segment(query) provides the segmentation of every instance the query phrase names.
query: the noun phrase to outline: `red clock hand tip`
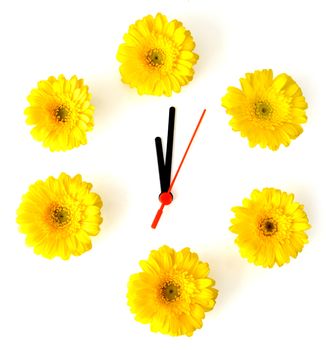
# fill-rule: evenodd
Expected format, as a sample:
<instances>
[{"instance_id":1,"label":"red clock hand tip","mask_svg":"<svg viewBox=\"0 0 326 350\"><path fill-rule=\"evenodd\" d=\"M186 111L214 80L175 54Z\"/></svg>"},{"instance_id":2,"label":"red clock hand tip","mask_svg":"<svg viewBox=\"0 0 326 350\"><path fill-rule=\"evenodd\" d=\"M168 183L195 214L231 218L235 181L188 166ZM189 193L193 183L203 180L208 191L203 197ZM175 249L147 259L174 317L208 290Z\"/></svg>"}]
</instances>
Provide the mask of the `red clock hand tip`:
<instances>
[{"instance_id":1,"label":"red clock hand tip","mask_svg":"<svg viewBox=\"0 0 326 350\"><path fill-rule=\"evenodd\" d=\"M155 229L160 219L164 209L165 205L169 205L172 201L173 200L173 196L171 192L164 192L160 194L159 199L162 204L158 211L157 212L155 217L152 223L151 227L154 229Z\"/></svg>"},{"instance_id":2,"label":"red clock hand tip","mask_svg":"<svg viewBox=\"0 0 326 350\"><path fill-rule=\"evenodd\" d=\"M162 204L159 210L158 210L154 219L151 226L154 230L155 229L160 219L163 212L163 209L165 205L163 204Z\"/></svg>"}]
</instances>

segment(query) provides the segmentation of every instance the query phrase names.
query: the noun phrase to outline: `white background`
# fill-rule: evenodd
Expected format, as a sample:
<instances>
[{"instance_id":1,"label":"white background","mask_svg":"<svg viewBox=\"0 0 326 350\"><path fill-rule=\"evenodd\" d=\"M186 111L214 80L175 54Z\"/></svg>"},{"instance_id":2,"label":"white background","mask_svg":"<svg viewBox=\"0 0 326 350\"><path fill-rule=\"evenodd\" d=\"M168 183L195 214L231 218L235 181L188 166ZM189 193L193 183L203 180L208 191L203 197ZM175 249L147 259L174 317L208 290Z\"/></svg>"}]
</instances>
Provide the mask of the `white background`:
<instances>
[{"instance_id":1,"label":"white background","mask_svg":"<svg viewBox=\"0 0 326 350\"><path fill-rule=\"evenodd\" d=\"M1 122L0 135L1 164L0 233L0 349L61 349L181 349L196 349L210 346L220 349L325 349L325 262L326 256L325 139L325 12L322 1L242 1L177 0L89 1L0 0L0 36L1 40L0 69ZM126 303L127 282L131 274L139 271L138 261L163 244L179 249L188 246L209 264L220 293L214 310L206 314L203 328L196 331L193 337L172 337L151 333L148 326L135 322ZM22 194L37 180L59 175L62 170L71 175L81 173L85 181L91 182L104 201L102 232L93 239L93 250L67 261L43 259L24 245L25 236L19 233L15 221ZM123 35L136 20L159 11L181 21L192 33L197 45L195 51L200 55L193 82L171 97L140 96L121 81L115 56ZM219 101L230 85L239 86L238 79L248 72L271 67L275 74L285 72L293 77L301 87L309 104L308 118L304 133L287 148L281 147L278 152L249 147L247 141L227 125L230 118ZM304 204L312 226L308 233L310 241L298 258L282 268L266 269L250 264L239 256L233 235L228 229L232 215L230 208L237 205L256 188L274 187L296 194L296 200ZM27 104L26 97L38 81L62 73L69 77L75 73L89 85L95 107L95 128L88 136L88 145L67 152L53 153L32 139L23 112ZM158 208L159 182L154 141L155 136L162 136L165 144L168 118L168 107L176 106L176 118L173 169L174 173L202 110L207 107L206 116L175 184L173 204L166 208L157 229L152 231L150 225Z\"/></svg>"}]
</instances>

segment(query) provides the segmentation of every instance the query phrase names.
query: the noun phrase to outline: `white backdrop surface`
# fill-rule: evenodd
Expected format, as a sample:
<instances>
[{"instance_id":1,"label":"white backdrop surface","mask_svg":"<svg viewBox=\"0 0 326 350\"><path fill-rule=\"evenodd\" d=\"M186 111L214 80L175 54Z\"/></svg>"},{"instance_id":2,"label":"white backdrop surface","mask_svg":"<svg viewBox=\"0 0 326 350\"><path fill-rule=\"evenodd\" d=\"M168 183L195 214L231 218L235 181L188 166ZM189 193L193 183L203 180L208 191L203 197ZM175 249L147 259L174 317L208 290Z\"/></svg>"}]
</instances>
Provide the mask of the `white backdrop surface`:
<instances>
[{"instance_id":1,"label":"white backdrop surface","mask_svg":"<svg viewBox=\"0 0 326 350\"><path fill-rule=\"evenodd\" d=\"M13 0L0 2L0 33L1 43L0 66L1 125L0 132L1 167L0 233L0 349L66 350L81 349L195 349L211 346L220 349L325 349L325 315L326 205L324 151L326 146L325 95L325 12L322 1L260 1L158 0L126 1L69 1ZM131 273L139 272L138 261L163 244L179 249L188 246L209 264L220 293L215 308L206 315L203 328L195 332L193 337L172 337L151 333L148 326L135 322L126 303L127 282ZM93 249L78 258L48 260L36 255L24 243L25 236L19 233L15 219L21 197L36 180L58 175L63 171L71 175L79 173L103 199L101 234L93 239ZM179 93L169 97L141 96L120 81L116 51L128 26L146 15L162 12L171 20L177 18L192 32L200 58L196 66L194 80ZM229 85L239 86L238 79L248 72L271 67L275 74L285 72L293 77L301 87L309 105L304 133L287 148L282 147L276 152L248 146L247 141L232 131L228 124L229 118L219 102ZM229 230L232 206L238 205L254 188L274 187L296 194L296 200L304 204L312 226L308 233L310 241L298 258L282 268L264 269L251 264L240 257L233 235ZM68 152L52 153L31 137L23 112L27 104L26 97L38 81L62 73L69 77L75 73L89 85L95 107L95 128L88 136L88 144ZM149 227L158 208L159 182L154 141L155 136L166 138L168 107L176 106L176 119L173 164L174 173L202 110L207 107L206 116L175 184L173 203L165 210L156 231Z\"/></svg>"}]
</instances>

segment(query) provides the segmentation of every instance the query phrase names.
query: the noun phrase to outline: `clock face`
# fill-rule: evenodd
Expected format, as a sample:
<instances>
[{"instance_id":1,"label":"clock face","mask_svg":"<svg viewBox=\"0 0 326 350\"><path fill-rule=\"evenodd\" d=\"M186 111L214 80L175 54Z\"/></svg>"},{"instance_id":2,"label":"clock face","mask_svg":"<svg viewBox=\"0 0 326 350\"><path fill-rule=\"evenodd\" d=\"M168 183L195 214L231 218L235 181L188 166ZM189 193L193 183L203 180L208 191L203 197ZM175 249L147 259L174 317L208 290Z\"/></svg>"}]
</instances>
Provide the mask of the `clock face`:
<instances>
[{"instance_id":1,"label":"clock face","mask_svg":"<svg viewBox=\"0 0 326 350\"><path fill-rule=\"evenodd\" d=\"M147 328L135 322L126 305L127 282L130 276L140 270L137 262L148 257L151 250L167 245L178 251L188 246L210 265L210 275L220 293L215 308L205 317L203 329L195 333L201 344L222 344L222 348L248 347L259 350L268 338L270 347L277 348L280 340L288 347L324 343L317 320L318 310L325 311L325 289L320 281L321 266L325 266L325 224L322 213L326 210L324 195L325 170L319 153L325 148L323 98L325 65L321 34L325 32L322 3L316 1L299 3L294 10L291 4L278 1L267 9L258 1L246 2L166 1L166 14L181 21L191 31L199 58L194 67L195 74L192 81L170 97L138 95L137 91L122 83L116 53L130 24L150 13L162 12L161 5L144 1L127 1L111 4L96 0L87 5L67 2L48 8L39 0L24 3L6 2L0 28L4 35L1 70L2 122L0 142L2 191L0 205L1 232L0 257L1 274L0 305L3 335L0 340L0 348L44 349L44 343L59 349L70 349L109 348L118 343L124 348L134 345L143 349L163 349L176 347L172 339L151 334ZM22 196L35 181L59 176L63 171L73 177L80 173L102 200L100 233L92 238L92 250L68 261L43 259L24 246L24 236L17 232L16 213ZM308 103L308 121L302 134L288 146L275 152L258 147L250 148L247 141L229 127L230 117L220 103L229 86L239 86L239 79L247 73L271 67L277 75L286 71L299 84ZM242 204L254 189L260 189L274 187L295 195L296 200L304 205L312 226L308 233L310 242L295 260L280 269L269 270L254 266L241 257L234 242L236 235L229 231L233 215L231 208ZM23 113L28 104L26 98L37 82L62 73L68 78L76 74L88 85L94 112L94 129L87 133L87 145L54 154L32 139ZM173 201L166 206L155 230L150 227L160 206L159 196L162 191L159 174L155 137L161 137L164 160L168 142L169 110L172 105L175 109L170 185L204 109L206 113L172 189ZM190 349L199 348L195 338L177 340ZM62 110L58 110L58 117L65 118Z\"/></svg>"}]
</instances>

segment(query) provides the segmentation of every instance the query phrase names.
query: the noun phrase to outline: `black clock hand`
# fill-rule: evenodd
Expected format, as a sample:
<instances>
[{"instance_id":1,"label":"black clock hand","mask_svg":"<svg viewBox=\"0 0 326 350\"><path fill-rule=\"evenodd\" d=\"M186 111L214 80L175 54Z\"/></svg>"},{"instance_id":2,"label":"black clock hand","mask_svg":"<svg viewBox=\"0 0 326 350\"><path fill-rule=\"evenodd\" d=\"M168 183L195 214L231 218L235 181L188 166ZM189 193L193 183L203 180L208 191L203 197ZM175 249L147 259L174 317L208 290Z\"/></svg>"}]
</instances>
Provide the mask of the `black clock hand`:
<instances>
[{"instance_id":1,"label":"black clock hand","mask_svg":"<svg viewBox=\"0 0 326 350\"><path fill-rule=\"evenodd\" d=\"M174 107L170 107L169 112L169 121L168 126L167 145L166 151L165 168L165 173L166 183L164 184L164 188L161 192L167 192L170 186L171 178L172 159L173 145L174 130L175 114L175 109Z\"/></svg>"},{"instance_id":2,"label":"black clock hand","mask_svg":"<svg viewBox=\"0 0 326 350\"><path fill-rule=\"evenodd\" d=\"M162 142L160 137L156 137L155 140L156 149L158 165L159 175L160 179L161 193L166 192L170 186L171 176L172 161L173 143L174 128L175 112L175 107L170 107L169 113L168 134L167 139L166 158L164 163Z\"/></svg>"},{"instance_id":3,"label":"black clock hand","mask_svg":"<svg viewBox=\"0 0 326 350\"><path fill-rule=\"evenodd\" d=\"M165 180L165 170L163 154L162 142L160 137L156 137L155 140L156 151L157 157L158 166L160 182L161 192L164 192Z\"/></svg>"}]
</instances>

